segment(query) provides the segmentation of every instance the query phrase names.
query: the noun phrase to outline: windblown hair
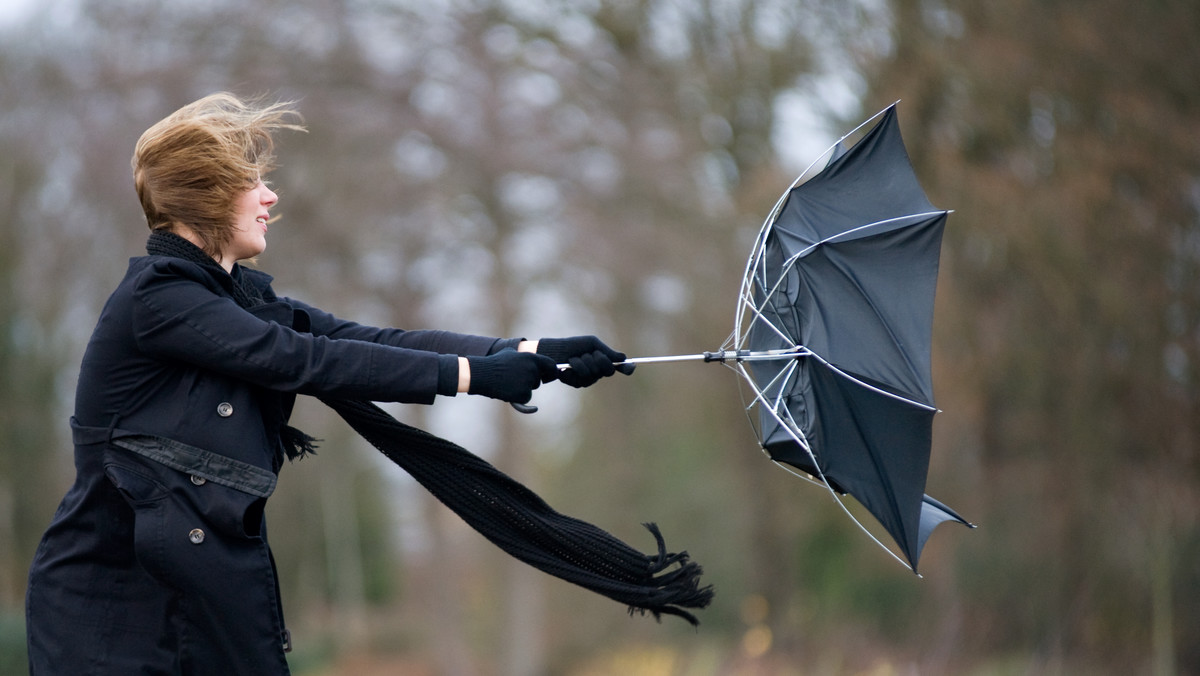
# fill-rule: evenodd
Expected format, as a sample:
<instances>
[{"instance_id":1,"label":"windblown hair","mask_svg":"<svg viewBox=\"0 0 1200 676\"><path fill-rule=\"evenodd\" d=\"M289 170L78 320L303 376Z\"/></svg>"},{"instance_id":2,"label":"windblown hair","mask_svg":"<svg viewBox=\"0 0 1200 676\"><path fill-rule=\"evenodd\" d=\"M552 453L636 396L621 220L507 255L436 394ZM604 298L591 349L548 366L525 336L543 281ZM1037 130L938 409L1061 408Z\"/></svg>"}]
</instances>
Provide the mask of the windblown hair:
<instances>
[{"instance_id":1,"label":"windblown hair","mask_svg":"<svg viewBox=\"0 0 1200 676\"><path fill-rule=\"evenodd\" d=\"M210 95L181 108L147 130L137 142L132 160L135 185L150 230L169 230L180 224L191 230L202 242L202 249L210 255L217 256L232 238L236 199L274 168L274 145L272 134L277 129L304 130L297 112L286 102L244 101L231 94L222 92Z\"/></svg>"}]
</instances>

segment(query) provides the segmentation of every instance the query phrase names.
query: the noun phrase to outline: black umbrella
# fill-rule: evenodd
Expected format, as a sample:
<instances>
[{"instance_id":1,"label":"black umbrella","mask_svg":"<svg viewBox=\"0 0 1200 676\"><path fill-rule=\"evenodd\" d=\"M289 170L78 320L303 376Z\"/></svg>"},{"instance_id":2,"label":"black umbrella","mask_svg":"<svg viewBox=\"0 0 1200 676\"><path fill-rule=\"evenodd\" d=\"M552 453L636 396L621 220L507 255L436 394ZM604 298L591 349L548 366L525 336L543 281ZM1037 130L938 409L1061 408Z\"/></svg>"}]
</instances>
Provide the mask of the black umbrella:
<instances>
[{"instance_id":1,"label":"black umbrella","mask_svg":"<svg viewBox=\"0 0 1200 676\"><path fill-rule=\"evenodd\" d=\"M949 519L971 525L944 505L924 495L935 412L930 364L933 309L942 235L948 212L933 207L920 187L903 144L893 104L874 118L875 124L854 146L834 145L828 165L807 180L793 185L784 195L761 231L749 260L738 309L738 327L732 340L752 354L794 353L794 359L745 359L750 371L738 366L753 390L761 444L771 458L817 478L836 493L853 495L886 528L915 572L924 543L935 526Z\"/></svg>"},{"instance_id":2,"label":"black umbrella","mask_svg":"<svg viewBox=\"0 0 1200 676\"><path fill-rule=\"evenodd\" d=\"M773 460L827 486L833 496L851 494L884 526L915 573L923 545L936 525L951 520L973 527L955 512L924 494L935 414L930 363L933 308L942 234L948 212L933 207L920 187L902 141L893 104L830 148L828 164L806 181L803 176L784 193L763 226L748 261L739 299L734 332L721 351L694 355L629 359L633 363L702 359L730 364L754 392L748 408L758 408L757 430L762 447ZM850 147L843 141L874 122L874 126Z\"/></svg>"}]
</instances>

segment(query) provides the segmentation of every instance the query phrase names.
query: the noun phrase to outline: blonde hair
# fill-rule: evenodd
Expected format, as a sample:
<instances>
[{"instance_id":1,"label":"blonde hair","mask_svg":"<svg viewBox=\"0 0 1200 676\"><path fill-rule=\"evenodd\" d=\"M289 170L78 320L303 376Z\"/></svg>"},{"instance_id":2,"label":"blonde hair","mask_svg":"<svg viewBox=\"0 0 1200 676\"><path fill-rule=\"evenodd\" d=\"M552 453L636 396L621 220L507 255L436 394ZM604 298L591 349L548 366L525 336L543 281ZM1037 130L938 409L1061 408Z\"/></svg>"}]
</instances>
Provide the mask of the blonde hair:
<instances>
[{"instance_id":1,"label":"blonde hair","mask_svg":"<svg viewBox=\"0 0 1200 676\"><path fill-rule=\"evenodd\" d=\"M274 144L271 132L280 129L305 130L300 124L287 122L288 118L300 119L288 102L267 103L244 101L229 93L222 92L210 95L181 108L147 130L137 142L131 164L136 190L151 230L173 229L177 225L185 226L201 240L204 252L217 256L231 239L236 199L274 168Z\"/></svg>"}]
</instances>

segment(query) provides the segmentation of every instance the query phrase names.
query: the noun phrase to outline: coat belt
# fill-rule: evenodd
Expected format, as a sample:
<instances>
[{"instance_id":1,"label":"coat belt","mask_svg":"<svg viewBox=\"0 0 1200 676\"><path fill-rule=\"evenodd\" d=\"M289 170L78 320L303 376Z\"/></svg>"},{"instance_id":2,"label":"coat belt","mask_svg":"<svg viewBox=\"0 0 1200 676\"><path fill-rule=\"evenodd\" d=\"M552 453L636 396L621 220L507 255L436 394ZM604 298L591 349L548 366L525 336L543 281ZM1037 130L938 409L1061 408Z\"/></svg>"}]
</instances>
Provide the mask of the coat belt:
<instances>
[{"instance_id":1,"label":"coat belt","mask_svg":"<svg viewBox=\"0 0 1200 676\"><path fill-rule=\"evenodd\" d=\"M93 427L80 425L73 416L71 422L73 441L75 445L86 445L108 443L182 472L252 495L265 498L273 493L278 476L272 471L164 437L138 433L114 427Z\"/></svg>"}]
</instances>

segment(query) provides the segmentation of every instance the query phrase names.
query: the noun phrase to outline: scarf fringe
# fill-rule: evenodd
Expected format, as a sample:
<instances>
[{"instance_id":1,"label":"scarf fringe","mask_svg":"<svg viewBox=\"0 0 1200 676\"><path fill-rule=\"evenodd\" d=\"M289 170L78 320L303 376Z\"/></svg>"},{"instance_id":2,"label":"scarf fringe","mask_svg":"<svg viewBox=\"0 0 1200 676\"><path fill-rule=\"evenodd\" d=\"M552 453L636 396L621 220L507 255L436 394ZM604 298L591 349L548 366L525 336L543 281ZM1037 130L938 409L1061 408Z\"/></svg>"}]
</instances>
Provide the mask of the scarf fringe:
<instances>
[{"instance_id":1,"label":"scarf fringe","mask_svg":"<svg viewBox=\"0 0 1200 676\"><path fill-rule=\"evenodd\" d=\"M280 431L280 439L286 456L289 461L295 461L311 455L316 456L317 442L321 441L294 427L285 424Z\"/></svg>"},{"instance_id":2,"label":"scarf fringe","mask_svg":"<svg viewBox=\"0 0 1200 676\"><path fill-rule=\"evenodd\" d=\"M652 523L643 524L655 537L658 547L658 556L652 561L649 556L649 578L663 594L665 601L651 604L629 606L630 615L637 613L643 615L649 612L657 621L661 622L661 615L666 614L681 617L693 626L698 626L699 622L694 615L675 606L690 608L706 608L713 598L714 592L711 586L699 587L699 579L704 569L698 564L691 561L687 552L667 553L665 540L656 524ZM664 573L666 569L677 564L680 568Z\"/></svg>"},{"instance_id":3,"label":"scarf fringe","mask_svg":"<svg viewBox=\"0 0 1200 676\"><path fill-rule=\"evenodd\" d=\"M459 445L400 422L369 402L321 399L328 406L335 410L356 432L404 470L478 532L512 556L547 573L627 605L630 613L651 614L660 622L662 615L678 616L696 627L698 619L686 609L707 608L713 597L713 588L698 584L703 569L684 552L668 553L664 538L655 523L644 524L657 541L657 554L646 555L594 525L557 512L529 489Z\"/></svg>"}]
</instances>

